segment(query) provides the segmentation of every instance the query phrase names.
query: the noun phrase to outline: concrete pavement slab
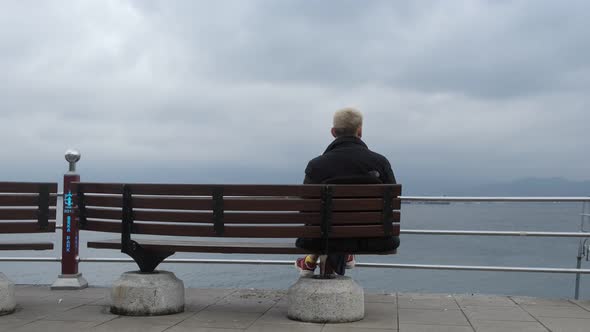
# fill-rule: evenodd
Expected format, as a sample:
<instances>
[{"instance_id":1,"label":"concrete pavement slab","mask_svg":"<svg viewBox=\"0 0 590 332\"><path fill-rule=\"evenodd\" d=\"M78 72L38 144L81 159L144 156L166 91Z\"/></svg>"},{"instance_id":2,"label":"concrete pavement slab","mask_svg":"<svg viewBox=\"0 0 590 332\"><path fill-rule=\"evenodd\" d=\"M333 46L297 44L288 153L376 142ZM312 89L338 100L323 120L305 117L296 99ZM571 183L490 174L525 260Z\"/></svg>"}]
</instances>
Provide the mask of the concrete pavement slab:
<instances>
[{"instance_id":1,"label":"concrete pavement slab","mask_svg":"<svg viewBox=\"0 0 590 332\"><path fill-rule=\"evenodd\" d=\"M545 326L553 332L588 332L590 329L590 319L566 318L544 317L539 317L539 321Z\"/></svg>"},{"instance_id":2,"label":"concrete pavement slab","mask_svg":"<svg viewBox=\"0 0 590 332\"><path fill-rule=\"evenodd\" d=\"M396 303L397 301L397 295L395 294L366 294L365 292L364 299L365 297L365 302L370 303Z\"/></svg>"},{"instance_id":3,"label":"concrete pavement slab","mask_svg":"<svg viewBox=\"0 0 590 332\"><path fill-rule=\"evenodd\" d=\"M262 313L238 312L225 312L206 310L204 310L197 313L193 316L176 325L182 327L194 328L205 327L220 328L241 329L245 329L251 326L256 320L262 316Z\"/></svg>"},{"instance_id":4,"label":"concrete pavement slab","mask_svg":"<svg viewBox=\"0 0 590 332\"><path fill-rule=\"evenodd\" d=\"M274 332L278 331L285 332L322 332L322 324L290 324L292 325L275 324L261 323L257 322L244 331L253 332Z\"/></svg>"},{"instance_id":5,"label":"concrete pavement slab","mask_svg":"<svg viewBox=\"0 0 590 332\"><path fill-rule=\"evenodd\" d=\"M521 332L546 332L548 331L544 326L537 322L506 321L472 321L472 326L475 328L476 332L512 332L516 331Z\"/></svg>"},{"instance_id":6,"label":"concrete pavement slab","mask_svg":"<svg viewBox=\"0 0 590 332\"><path fill-rule=\"evenodd\" d=\"M582 308L578 307L550 306L526 305L521 307L535 317L546 317L569 318L575 318L590 319L590 312ZM589 330L590 332L590 325Z\"/></svg>"},{"instance_id":7,"label":"concrete pavement slab","mask_svg":"<svg viewBox=\"0 0 590 332\"><path fill-rule=\"evenodd\" d=\"M528 312L518 307L490 307L472 306L468 306L470 307L461 308L470 321L480 320L483 321L535 321L535 318L531 316Z\"/></svg>"},{"instance_id":8,"label":"concrete pavement slab","mask_svg":"<svg viewBox=\"0 0 590 332\"><path fill-rule=\"evenodd\" d=\"M420 324L447 325L468 326L470 325L464 314L459 310L431 309L417 309L399 308L399 320L400 324Z\"/></svg>"},{"instance_id":9,"label":"concrete pavement slab","mask_svg":"<svg viewBox=\"0 0 590 332\"><path fill-rule=\"evenodd\" d=\"M516 307L517 304L507 297L503 296L479 295L453 295L460 307L467 306L501 306Z\"/></svg>"},{"instance_id":10,"label":"concrete pavement slab","mask_svg":"<svg viewBox=\"0 0 590 332\"><path fill-rule=\"evenodd\" d=\"M573 307L577 305L566 299L548 299L532 297L515 297L511 297L511 299L519 305L527 305L534 306L532 305L547 306L556 306Z\"/></svg>"},{"instance_id":11,"label":"concrete pavement slab","mask_svg":"<svg viewBox=\"0 0 590 332\"><path fill-rule=\"evenodd\" d=\"M397 305L390 303L365 303L365 315L364 319L356 322L342 324L342 326L350 327L363 328L386 329L397 329Z\"/></svg>"},{"instance_id":12,"label":"concrete pavement slab","mask_svg":"<svg viewBox=\"0 0 590 332\"><path fill-rule=\"evenodd\" d=\"M440 325L417 324L400 324L399 328L399 332L472 332L474 331L472 327L468 326Z\"/></svg>"},{"instance_id":13,"label":"concrete pavement slab","mask_svg":"<svg viewBox=\"0 0 590 332\"><path fill-rule=\"evenodd\" d=\"M90 329L98 323L92 322L70 321L66 322L62 321L53 321L40 320L27 324L10 331L17 332L54 332L77 331L86 331Z\"/></svg>"}]
</instances>

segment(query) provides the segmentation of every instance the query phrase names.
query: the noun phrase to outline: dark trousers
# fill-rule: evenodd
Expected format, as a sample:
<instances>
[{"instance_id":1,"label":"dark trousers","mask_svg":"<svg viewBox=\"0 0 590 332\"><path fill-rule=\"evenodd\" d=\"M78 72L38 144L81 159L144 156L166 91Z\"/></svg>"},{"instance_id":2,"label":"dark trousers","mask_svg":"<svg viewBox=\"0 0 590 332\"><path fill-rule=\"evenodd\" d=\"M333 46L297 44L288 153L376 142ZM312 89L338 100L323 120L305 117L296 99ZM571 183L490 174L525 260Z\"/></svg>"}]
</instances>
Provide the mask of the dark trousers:
<instances>
[{"instance_id":1,"label":"dark trousers","mask_svg":"<svg viewBox=\"0 0 590 332\"><path fill-rule=\"evenodd\" d=\"M316 252L328 252L328 257L327 262L337 274L344 275L345 271L346 259L346 254L353 254L358 252L380 254L385 254L398 248L400 244L399 236L391 236L393 237L355 239L351 238L331 239L328 241L327 250L324 241L320 238L298 238L296 242L296 247Z\"/></svg>"}]
</instances>

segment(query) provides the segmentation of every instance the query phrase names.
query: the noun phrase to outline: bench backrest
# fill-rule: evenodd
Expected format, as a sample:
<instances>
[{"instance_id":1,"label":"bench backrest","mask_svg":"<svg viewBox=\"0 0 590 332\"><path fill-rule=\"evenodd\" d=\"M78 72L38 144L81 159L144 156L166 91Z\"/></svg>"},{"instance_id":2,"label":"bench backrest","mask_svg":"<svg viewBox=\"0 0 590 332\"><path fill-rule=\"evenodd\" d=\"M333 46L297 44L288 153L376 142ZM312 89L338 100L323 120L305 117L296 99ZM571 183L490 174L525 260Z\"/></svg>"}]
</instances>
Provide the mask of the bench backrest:
<instances>
[{"instance_id":1,"label":"bench backrest","mask_svg":"<svg viewBox=\"0 0 590 332\"><path fill-rule=\"evenodd\" d=\"M323 235L332 238L361 237L372 237L398 234L401 185L223 185L74 183L74 189L77 193L76 201L79 212L80 227L85 230L104 232L122 233L122 220L129 233L181 236L262 238L319 238Z\"/></svg>"},{"instance_id":2,"label":"bench backrest","mask_svg":"<svg viewBox=\"0 0 590 332\"><path fill-rule=\"evenodd\" d=\"M4 182L0 182L0 233L40 233L55 232L56 205L57 199L57 183Z\"/></svg>"}]
</instances>

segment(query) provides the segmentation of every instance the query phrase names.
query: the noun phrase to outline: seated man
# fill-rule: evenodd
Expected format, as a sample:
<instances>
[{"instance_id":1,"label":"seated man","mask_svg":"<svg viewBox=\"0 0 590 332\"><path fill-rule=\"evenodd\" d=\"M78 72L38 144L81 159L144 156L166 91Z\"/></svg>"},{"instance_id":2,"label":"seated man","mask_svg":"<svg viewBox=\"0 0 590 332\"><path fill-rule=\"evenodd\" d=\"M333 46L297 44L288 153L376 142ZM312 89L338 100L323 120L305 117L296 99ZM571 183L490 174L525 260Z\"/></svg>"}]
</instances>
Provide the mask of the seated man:
<instances>
[{"instance_id":1,"label":"seated man","mask_svg":"<svg viewBox=\"0 0 590 332\"><path fill-rule=\"evenodd\" d=\"M362 134L362 124L363 118L360 112L351 108L346 108L335 112L333 120L333 126L331 133L335 139L321 156L317 157L309 162L305 171L304 184L339 183L338 179L366 176L369 180L367 183L375 183L396 184L395 178L389 162L385 157L368 149L367 145L361 140ZM330 255L327 266L328 271L333 271L341 275L344 275L344 267L353 268L355 261L353 255ZM301 277L313 275L318 262L318 255L310 255L297 259L295 266L299 269ZM318 243L312 239L298 239L296 246L308 249ZM390 245L396 248L399 244L399 238L395 237Z\"/></svg>"}]
</instances>

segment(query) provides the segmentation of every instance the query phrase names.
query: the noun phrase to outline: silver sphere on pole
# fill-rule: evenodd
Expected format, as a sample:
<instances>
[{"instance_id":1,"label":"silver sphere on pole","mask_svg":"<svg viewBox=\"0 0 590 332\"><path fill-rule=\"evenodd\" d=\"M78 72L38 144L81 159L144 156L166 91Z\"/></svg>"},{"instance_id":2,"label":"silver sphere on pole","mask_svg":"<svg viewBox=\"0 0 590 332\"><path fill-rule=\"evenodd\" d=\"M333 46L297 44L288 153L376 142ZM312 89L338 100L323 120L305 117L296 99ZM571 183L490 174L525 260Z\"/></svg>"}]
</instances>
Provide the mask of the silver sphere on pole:
<instances>
[{"instance_id":1,"label":"silver sphere on pole","mask_svg":"<svg viewBox=\"0 0 590 332\"><path fill-rule=\"evenodd\" d=\"M80 160L81 156L80 152L76 150L72 149L68 149L65 153L65 158L69 163L69 171L71 172L75 172L76 168L76 163Z\"/></svg>"}]
</instances>

